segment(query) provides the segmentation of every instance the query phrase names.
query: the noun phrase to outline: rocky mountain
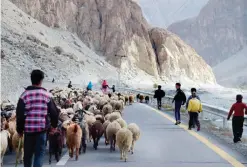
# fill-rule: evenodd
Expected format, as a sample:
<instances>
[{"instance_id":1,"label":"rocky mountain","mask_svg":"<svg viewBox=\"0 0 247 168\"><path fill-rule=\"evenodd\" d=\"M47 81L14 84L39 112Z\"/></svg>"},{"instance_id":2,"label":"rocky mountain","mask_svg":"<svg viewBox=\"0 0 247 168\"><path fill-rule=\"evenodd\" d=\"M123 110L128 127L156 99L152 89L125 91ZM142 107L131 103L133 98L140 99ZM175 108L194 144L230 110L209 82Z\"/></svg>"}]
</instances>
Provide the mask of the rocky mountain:
<instances>
[{"instance_id":1,"label":"rocky mountain","mask_svg":"<svg viewBox=\"0 0 247 168\"><path fill-rule=\"evenodd\" d=\"M165 28L172 24L173 23L186 19L197 16L202 8L209 1L207 0L139 0L138 3L139 3L141 7L145 17L151 25L160 27Z\"/></svg>"},{"instance_id":2,"label":"rocky mountain","mask_svg":"<svg viewBox=\"0 0 247 168\"><path fill-rule=\"evenodd\" d=\"M210 66L206 64L204 60L197 54L195 50L185 43L176 35L164 29L160 28L154 28L149 31L151 40L154 48L157 59L160 75L164 78L168 76L170 80L171 79L177 79L181 78L181 81L185 75L190 79L198 81L202 80L203 75L203 82L209 81L213 81L215 80Z\"/></svg>"},{"instance_id":3,"label":"rocky mountain","mask_svg":"<svg viewBox=\"0 0 247 168\"><path fill-rule=\"evenodd\" d=\"M178 35L186 42L190 45L205 59L207 63L213 66L230 57L243 49L247 44L247 0L210 0L197 17L172 24L168 29L169 30Z\"/></svg>"},{"instance_id":4,"label":"rocky mountain","mask_svg":"<svg viewBox=\"0 0 247 168\"><path fill-rule=\"evenodd\" d=\"M247 75L244 71L243 66L243 62L246 62L247 58L247 54L246 50L247 44L247 0L210 0L207 5L203 8L198 16L192 19L188 19L177 23L172 24L168 29L178 35L186 42L194 48L206 61L210 65L214 67L213 68L219 83L225 86L234 87L246 87L246 83Z\"/></svg>"},{"instance_id":5,"label":"rocky mountain","mask_svg":"<svg viewBox=\"0 0 247 168\"><path fill-rule=\"evenodd\" d=\"M84 87L91 80L95 86L101 79L107 79L110 85L113 84L117 84L118 79L117 74L117 69L108 63L104 58L99 56L90 49L80 40L78 36L67 31L59 29L53 29L46 26L25 13L18 8L8 0L1 0L1 13L2 17L1 24L1 98L10 100L16 102L20 94L26 86L30 84L30 72L34 69L40 69L44 71L46 75L44 85L47 88L58 86L67 86L70 79L73 85ZM121 75L121 79L126 84L133 85L144 80L143 84L152 84L158 80L137 68L132 70L125 69L125 73ZM55 84L53 85L50 80L55 79Z\"/></svg>"},{"instance_id":6,"label":"rocky mountain","mask_svg":"<svg viewBox=\"0 0 247 168\"><path fill-rule=\"evenodd\" d=\"M86 76L84 80L106 78L110 78L116 82L116 75L117 69L110 65L117 67L121 66L121 77L124 82L132 86L137 85L152 84L162 78L163 82L175 82L179 81L183 83L187 82L192 84L199 83L206 83L215 84L215 78L211 68L207 65L195 51L176 36L163 29L152 29L143 16L141 9L137 3L131 0L68 0L64 1L54 0L10 0L16 5L26 13L24 13L15 7L8 9L8 6L14 5L7 0L3 0L1 4L7 4L2 10L4 25L5 40L1 39L6 44L6 48L3 47L4 53L7 53L6 62L2 62L2 66L17 67L20 72L28 73L34 66L38 66L51 73L50 78L54 75L61 76L66 79L66 75L73 76L80 81L78 78L83 79L84 74ZM120 59L114 55L126 55L128 58L123 58L120 65ZM61 47L63 51L60 55L56 53L57 47ZM16 60L24 61L25 65L19 66ZM72 59L71 65L67 64L67 57ZM8 50L18 50L14 53L22 53L14 55ZM6 67L6 72L2 71L3 76L9 76ZM199 69L200 65L205 68L203 72ZM7 42L12 40L17 42L11 44ZM12 36L10 32L15 32L16 36ZM62 59L65 63L61 63L58 59ZM29 58L34 56L38 54L37 58ZM30 66L24 66L31 61ZM33 35L35 40L27 40L34 38L29 34ZM7 77L4 79L8 84ZM19 47L10 46L14 44ZM45 65L41 64L45 61Z\"/></svg>"}]
</instances>

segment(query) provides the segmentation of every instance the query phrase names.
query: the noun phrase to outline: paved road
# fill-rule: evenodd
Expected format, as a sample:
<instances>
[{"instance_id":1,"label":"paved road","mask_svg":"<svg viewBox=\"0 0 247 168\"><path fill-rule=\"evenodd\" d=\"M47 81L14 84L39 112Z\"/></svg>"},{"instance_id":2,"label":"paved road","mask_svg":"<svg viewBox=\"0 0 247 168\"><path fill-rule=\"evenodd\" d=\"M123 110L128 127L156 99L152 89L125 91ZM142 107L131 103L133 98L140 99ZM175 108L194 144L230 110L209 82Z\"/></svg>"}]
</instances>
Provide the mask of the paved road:
<instances>
[{"instance_id":1,"label":"paved road","mask_svg":"<svg viewBox=\"0 0 247 168\"><path fill-rule=\"evenodd\" d=\"M173 122L159 114L146 105L137 103L125 108L123 118L129 123L135 122L141 129L141 136L135 147L135 152L132 156L129 153L127 162L120 161L120 154L118 149L114 152L110 154L109 147L104 145L104 139L102 138L99 145L99 148L96 152L90 142L87 153L79 156L78 162L73 159L67 159L68 157L66 151L64 151L65 154L58 164L54 160L51 166L54 167L59 165L62 166L72 167L93 166L95 167L100 166L113 166L120 167L131 166L136 167L143 166L141 167L160 166L188 166L192 167L196 166L205 167L211 166L218 167L229 167L233 165L224 159L215 152L194 136L184 129L178 126L175 126ZM15 158L14 154L10 155L6 155L4 159L4 166L14 166ZM46 156L44 166L48 166L48 156Z\"/></svg>"}]
</instances>

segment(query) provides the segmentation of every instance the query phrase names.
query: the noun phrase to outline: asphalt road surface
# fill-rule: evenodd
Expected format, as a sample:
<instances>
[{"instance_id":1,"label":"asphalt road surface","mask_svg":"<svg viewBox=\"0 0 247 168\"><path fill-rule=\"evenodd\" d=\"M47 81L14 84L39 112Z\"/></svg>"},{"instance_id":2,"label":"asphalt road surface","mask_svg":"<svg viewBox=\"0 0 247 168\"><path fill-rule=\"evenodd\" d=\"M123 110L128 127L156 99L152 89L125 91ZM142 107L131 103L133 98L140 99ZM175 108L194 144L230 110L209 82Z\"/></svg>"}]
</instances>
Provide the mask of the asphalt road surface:
<instances>
[{"instance_id":1,"label":"asphalt road surface","mask_svg":"<svg viewBox=\"0 0 247 168\"><path fill-rule=\"evenodd\" d=\"M86 166L91 167L98 167L96 166L107 167L111 166L118 167L124 167L128 166L137 167L147 167L174 166L183 167L188 166L192 167L196 166L203 167L224 167L241 166L240 162L244 163L244 158L242 158L233 153L219 149L217 145L213 142L210 142L199 133L187 130L187 126L177 126L172 122L171 118L163 116L163 112L159 112L144 104L135 103L135 104L125 107L123 118L129 123L135 123L140 127L141 131L140 139L136 143L135 152L132 156L129 152L127 162L121 161L120 158L120 153L117 147L115 152L110 153L109 146L104 145L104 136L100 141L98 150L93 150L93 144L89 142L86 154L80 154L78 162L68 156L67 149L64 149L63 155L60 161L57 164L54 157L50 166L48 162L48 152L45 158L43 166L59 167L61 166L72 167L82 167ZM15 165L15 153L11 154L7 154L4 158L4 166L9 167ZM23 165L18 165L19 167Z\"/></svg>"}]
</instances>

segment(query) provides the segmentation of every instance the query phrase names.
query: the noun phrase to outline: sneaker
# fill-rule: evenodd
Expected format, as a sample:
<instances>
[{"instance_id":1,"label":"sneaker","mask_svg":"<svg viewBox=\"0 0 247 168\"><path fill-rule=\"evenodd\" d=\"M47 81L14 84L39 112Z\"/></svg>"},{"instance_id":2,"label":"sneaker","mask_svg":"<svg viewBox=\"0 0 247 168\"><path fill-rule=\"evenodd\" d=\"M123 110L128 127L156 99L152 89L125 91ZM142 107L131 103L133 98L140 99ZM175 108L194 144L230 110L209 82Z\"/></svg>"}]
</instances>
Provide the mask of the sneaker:
<instances>
[{"instance_id":1,"label":"sneaker","mask_svg":"<svg viewBox=\"0 0 247 168\"><path fill-rule=\"evenodd\" d=\"M181 124L180 120L179 122L178 120L178 124Z\"/></svg>"},{"instance_id":2,"label":"sneaker","mask_svg":"<svg viewBox=\"0 0 247 168\"><path fill-rule=\"evenodd\" d=\"M200 127L199 128L198 126L197 131L200 131Z\"/></svg>"},{"instance_id":3,"label":"sneaker","mask_svg":"<svg viewBox=\"0 0 247 168\"><path fill-rule=\"evenodd\" d=\"M191 128L188 128L188 130L191 130Z\"/></svg>"},{"instance_id":4,"label":"sneaker","mask_svg":"<svg viewBox=\"0 0 247 168\"><path fill-rule=\"evenodd\" d=\"M178 122L176 122L175 125L178 125Z\"/></svg>"}]
</instances>

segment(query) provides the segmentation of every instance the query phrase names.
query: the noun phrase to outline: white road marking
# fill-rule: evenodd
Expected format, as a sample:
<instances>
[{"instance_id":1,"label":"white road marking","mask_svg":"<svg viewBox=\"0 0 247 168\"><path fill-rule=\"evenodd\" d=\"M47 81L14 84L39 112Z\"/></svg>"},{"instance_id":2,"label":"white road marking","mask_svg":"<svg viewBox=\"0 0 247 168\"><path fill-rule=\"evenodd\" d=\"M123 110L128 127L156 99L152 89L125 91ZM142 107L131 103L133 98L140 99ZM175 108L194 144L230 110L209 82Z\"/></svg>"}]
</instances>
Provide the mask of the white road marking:
<instances>
[{"instance_id":1,"label":"white road marking","mask_svg":"<svg viewBox=\"0 0 247 168\"><path fill-rule=\"evenodd\" d=\"M56 165L59 166L64 166L66 164L70 157L69 156L69 152L66 152L64 155L59 161Z\"/></svg>"}]
</instances>

